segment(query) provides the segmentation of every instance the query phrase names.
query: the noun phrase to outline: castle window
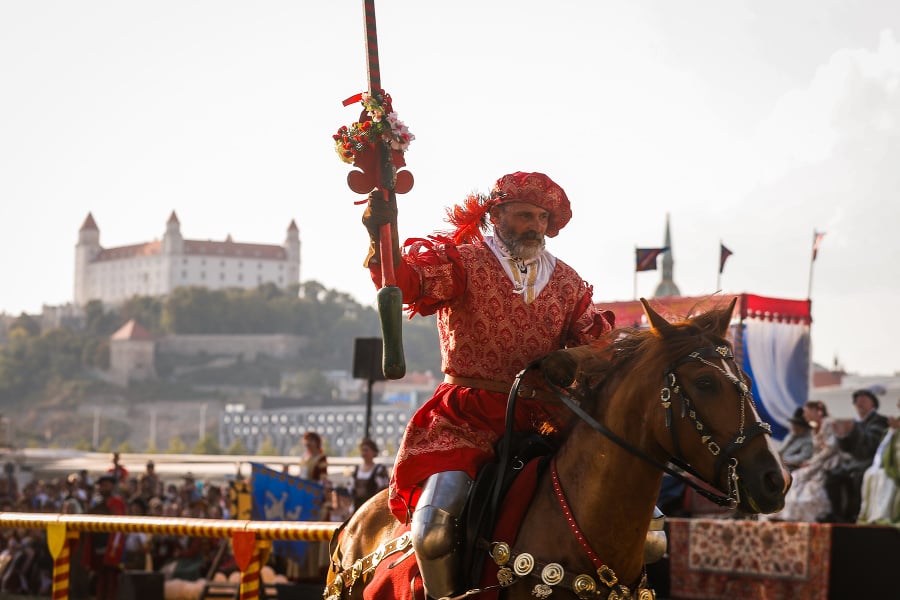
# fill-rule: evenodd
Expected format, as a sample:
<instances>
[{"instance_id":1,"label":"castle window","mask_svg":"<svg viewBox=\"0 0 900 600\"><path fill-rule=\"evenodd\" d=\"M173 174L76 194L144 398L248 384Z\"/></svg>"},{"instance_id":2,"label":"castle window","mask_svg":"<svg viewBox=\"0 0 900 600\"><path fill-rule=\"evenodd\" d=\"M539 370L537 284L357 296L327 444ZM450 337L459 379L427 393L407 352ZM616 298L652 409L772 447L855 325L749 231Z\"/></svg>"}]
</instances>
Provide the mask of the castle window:
<instances>
[{"instance_id":1,"label":"castle window","mask_svg":"<svg viewBox=\"0 0 900 600\"><path fill-rule=\"evenodd\" d=\"M225 275L222 271L222 273L220 273L220 280L224 281L225 277Z\"/></svg>"},{"instance_id":2,"label":"castle window","mask_svg":"<svg viewBox=\"0 0 900 600\"><path fill-rule=\"evenodd\" d=\"M185 270L184 269L181 273L182 279L187 279L187 271Z\"/></svg>"},{"instance_id":3,"label":"castle window","mask_svg":"<svg viewBox=\"0 0 900 600\"><path fill-rule=\"evenodd\" d=\"M201 272L200 277L205 280L206 274L205 276L205 271L203 272Z\"/></svg>"},{"instance_id":4,"label":"castle window","mask_svg":"<svg viewBox=\"0 0 900 600\"><path fill-rule=\"evenodd\" d=\"M242 274L238 274L237 278L238 280L239 281L243 281L243 277Z\"/></svg>"}]
</instances>

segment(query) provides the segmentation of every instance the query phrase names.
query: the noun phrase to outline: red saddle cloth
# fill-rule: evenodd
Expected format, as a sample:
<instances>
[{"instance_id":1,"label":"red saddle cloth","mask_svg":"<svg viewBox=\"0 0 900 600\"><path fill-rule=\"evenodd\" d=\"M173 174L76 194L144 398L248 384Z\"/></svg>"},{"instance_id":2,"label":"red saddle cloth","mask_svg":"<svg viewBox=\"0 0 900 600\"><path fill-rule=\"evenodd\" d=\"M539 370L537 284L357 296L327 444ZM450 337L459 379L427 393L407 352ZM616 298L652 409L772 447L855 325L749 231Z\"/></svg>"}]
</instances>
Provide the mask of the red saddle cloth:
<instances>
[{"instance_id":1,"label":"red saddle cloth","mask_svg":"<svg viewBox=\"0 0 900 600\"><path fill-rule=\"evenodd\" d=\"M387 557L380 562L363 594L364 600L380 600L386 598L425 600L425 595L415 558L410 556L400 563L390 567L398 557ZM538 460L531 460L513 482L502 504L502 509L494 530L493 541L504 541L513 546L519 526L529 505L537 484L537 468ZM497 584L498 567L485 552L485 566L479 587L485 588ZM497 600L499 591L494 588L479 595L479 600ZM397 530L396 535L401 535L410 529L405 525Z\"/></svg>"}]
</instances>

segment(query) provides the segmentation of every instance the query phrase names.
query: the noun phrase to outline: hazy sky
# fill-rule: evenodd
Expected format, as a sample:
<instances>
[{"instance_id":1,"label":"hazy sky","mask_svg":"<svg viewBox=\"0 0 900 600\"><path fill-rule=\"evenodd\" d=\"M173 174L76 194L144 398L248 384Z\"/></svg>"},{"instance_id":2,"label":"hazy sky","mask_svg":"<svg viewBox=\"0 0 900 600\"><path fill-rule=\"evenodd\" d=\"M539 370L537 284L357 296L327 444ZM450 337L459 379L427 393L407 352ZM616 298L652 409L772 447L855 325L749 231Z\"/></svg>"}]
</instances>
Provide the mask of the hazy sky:
<instances>
[{"instance_id":1,"label":"hazy sky","mask_svg":"<svg viewBox=\"0 0 900 600\"><path fill-rule=\"evenodd\" d=\"M671 216L676 281L685 296L716 292L719 240L733 251L721 279L722 290L788 298L807 298L813 230L826 231L812 279L814 359L828 365L836 355L849 371L881 375L899 370L900 255L900 4L894 0L690 1L653 0L589 1L459 0L454 3L382 0L376 3L383 85L393 96L395 109L417 137L406 156L417 185L399 201L401 237L421 236L443 227L444 208L474 190L487 191L499 175L516 170L545 171L565 188L573 204L574 220L547 246L593 284L596 301L633 298L635 246L661 246L666 213ZM0 311L14 314L72 300L76 232L90 210L108 247L161 238L170 212L176 210L186 238L281 243L291 218L301 227L302 275L372 304L375 292L361 264L367 242L355 196L344 183L350 169L334 155L331 134L358 118L360 106L342 107L341 100L366 88L361 0L236 2L231 0L129 2L0 0ZM638 295L652 295L659 273L638 274Z\"/></svg>"}]
</instances>

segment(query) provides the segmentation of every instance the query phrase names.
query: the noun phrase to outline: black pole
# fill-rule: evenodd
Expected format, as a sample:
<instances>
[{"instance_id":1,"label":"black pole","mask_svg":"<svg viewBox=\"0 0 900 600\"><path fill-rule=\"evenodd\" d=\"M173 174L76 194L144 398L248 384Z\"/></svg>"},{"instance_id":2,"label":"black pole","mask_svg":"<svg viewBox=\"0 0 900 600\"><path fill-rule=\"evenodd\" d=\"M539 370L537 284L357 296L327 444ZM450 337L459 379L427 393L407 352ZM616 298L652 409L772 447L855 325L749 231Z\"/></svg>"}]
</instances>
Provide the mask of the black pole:
<instances>
[{"instance_id":1,"label":"black pole","mask_svg":"<svg viewBox=\"0 0 900 600\"><path fill-rule=\"evenodd\" d=\"M365 427L365 437L370 438L371 419L372 409L372 393L374 380L370 378L368 381L368 385L366 406Z\"/></svg>"},{"instance_id":2,"label":"black pole","mask_svg":"<svg viewBox=\"0 0 900 600\"><path fill-rule=\"evenodd\" d=\"M386 380L382 367L382 357L383 347L381 338L356 338L354 349L353 374L354 378L367 380L368 384L367 390L365 428L365 437L371 437L371 426L373 395L373 383Z\"/></svg>"}]
</instances>

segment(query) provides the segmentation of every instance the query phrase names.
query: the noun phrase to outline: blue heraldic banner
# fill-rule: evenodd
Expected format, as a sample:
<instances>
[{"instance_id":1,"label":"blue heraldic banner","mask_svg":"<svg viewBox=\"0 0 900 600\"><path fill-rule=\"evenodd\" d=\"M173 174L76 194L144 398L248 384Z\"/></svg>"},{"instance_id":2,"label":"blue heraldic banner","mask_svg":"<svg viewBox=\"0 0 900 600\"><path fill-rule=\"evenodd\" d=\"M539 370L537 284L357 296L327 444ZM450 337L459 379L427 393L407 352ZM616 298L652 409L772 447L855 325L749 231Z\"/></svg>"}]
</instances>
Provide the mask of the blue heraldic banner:
<instances>
[{"instance_id":1,"label":"blue heraldic banner","mask_svg":"<svg viewBox=\"0 0 900 600\"><path fill-rule=\"evenodd\" d=\"M252 463L252 516L253 520L274 521L320 521L320 509L323 503L324 489L321 484L271 469L259 463ZM273 552L302 564L309 542L293 541L274 541Z\"/></svg>"}]
</instances>

